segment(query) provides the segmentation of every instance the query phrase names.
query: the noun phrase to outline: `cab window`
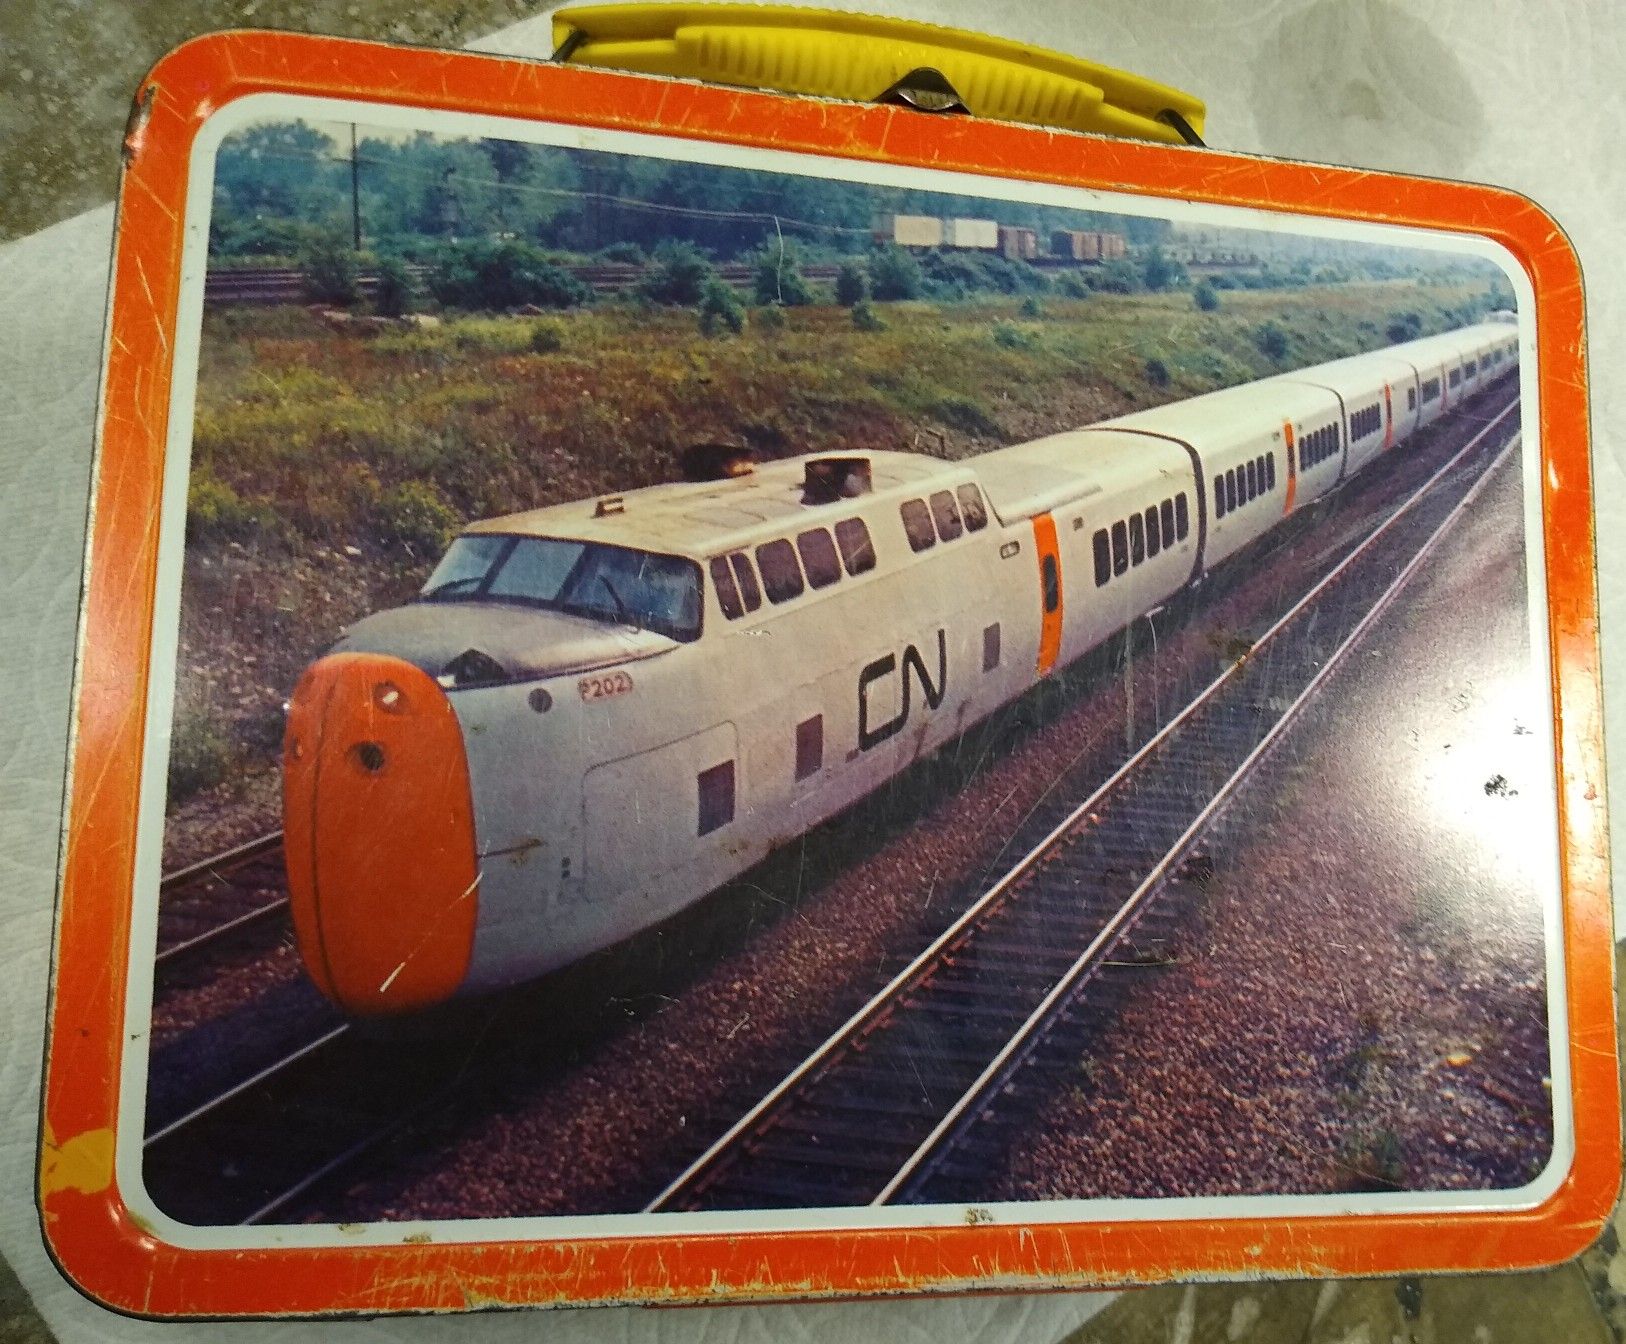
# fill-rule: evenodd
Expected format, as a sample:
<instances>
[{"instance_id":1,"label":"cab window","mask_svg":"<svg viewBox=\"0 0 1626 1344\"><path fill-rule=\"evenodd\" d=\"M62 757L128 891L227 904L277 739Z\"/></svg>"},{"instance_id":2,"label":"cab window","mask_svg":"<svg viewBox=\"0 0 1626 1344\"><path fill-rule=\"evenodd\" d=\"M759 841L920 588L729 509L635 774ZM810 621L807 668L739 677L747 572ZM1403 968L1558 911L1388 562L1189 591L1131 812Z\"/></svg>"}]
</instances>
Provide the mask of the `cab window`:
<instances>
[{"instance_id":1,"label":"cab window","mask_svg":"<svg viewBox=\"0 0 1626 1344\"><path fill-rule=\"evenodd\" d=\"M709 562L709 569L720 607L725 617L731 620L740 618L743 614L743 608L732 570L726 557L716 557Z\"/></svg>"},{"instance_id":2,"label":"cab window","mask_svg":"<svg viewBox=\"0 0 1626 1344\"><path fill-rule=\"evenodd\" d=\"M736 552L729 557L746 611L753 612L760 608L762 600L761 592L755 571L749 558L742 552Z\"/></svg>"}]
</instances>

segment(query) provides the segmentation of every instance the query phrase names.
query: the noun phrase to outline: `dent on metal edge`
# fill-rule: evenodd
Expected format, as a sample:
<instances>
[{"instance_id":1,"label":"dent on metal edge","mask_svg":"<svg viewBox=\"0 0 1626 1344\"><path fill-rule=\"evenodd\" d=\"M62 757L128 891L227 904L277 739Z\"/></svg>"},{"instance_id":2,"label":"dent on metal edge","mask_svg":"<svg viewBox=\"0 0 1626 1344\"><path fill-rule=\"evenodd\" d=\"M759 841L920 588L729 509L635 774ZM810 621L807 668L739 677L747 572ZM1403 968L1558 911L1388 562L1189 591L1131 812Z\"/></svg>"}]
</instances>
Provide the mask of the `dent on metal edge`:
<instances>
[{"instance_id":1,"label":"dent on metal edge","mask_svg":"<svg viewBox=\"0 0 1626 1344\"><path fill-rule=\"evenodd\" d=\"M140 153L144 142L146 129L150 120L158 89L157 84L148 82L139 90L127 118L121 149L121 155L126 168L131 167Z\"/></svg>"}]
</instances>

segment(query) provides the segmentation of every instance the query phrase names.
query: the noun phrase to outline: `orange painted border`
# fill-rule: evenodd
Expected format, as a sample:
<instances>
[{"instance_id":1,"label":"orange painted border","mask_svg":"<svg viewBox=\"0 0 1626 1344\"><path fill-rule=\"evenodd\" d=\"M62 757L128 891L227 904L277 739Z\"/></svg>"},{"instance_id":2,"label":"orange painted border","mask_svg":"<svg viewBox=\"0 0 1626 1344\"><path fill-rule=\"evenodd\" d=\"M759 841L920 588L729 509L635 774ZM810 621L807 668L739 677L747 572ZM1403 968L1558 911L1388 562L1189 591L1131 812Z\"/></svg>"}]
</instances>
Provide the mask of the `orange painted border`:
<instances>
[{"instance_id":1,"label":"orange painted border","mask_svg":"<svg viewBox=\"0 0 1626 1344\"><path fill-rule=\"evenodd\" d=\"M40 1206L47 1243L79 1287L114 1308L142 1314L273 1314L455 1309L484 1304L628 1301L689 1303L846 1294L1079 1286L1207 1276L1370 1274L1546 1264L1570 1257L1595 1238L1615 1199L1620 1155L1611 929L1581 283L1576 257L1557 224L1533 203L1508 191L917 114L906 109L829 103L506 59L248 31L199 39L166 56L142 86L151 114L131 132L119 209L111 330L76 705L77 723L44 1100ZM259 92L288 92L552 121L1317 215L1464 231L1499 242L1528 270L1537 298L1542 479L1562 842L1563 920L1576 1153L1562 1187L1536 1210L1018 1226L621 1237L545 1242L199 1252L165 1245L131 1215L113 1181L112 1154L130 937L130 908L159 511L190 147L205 119L228 102Z\"/></svg>"}]
</instances>

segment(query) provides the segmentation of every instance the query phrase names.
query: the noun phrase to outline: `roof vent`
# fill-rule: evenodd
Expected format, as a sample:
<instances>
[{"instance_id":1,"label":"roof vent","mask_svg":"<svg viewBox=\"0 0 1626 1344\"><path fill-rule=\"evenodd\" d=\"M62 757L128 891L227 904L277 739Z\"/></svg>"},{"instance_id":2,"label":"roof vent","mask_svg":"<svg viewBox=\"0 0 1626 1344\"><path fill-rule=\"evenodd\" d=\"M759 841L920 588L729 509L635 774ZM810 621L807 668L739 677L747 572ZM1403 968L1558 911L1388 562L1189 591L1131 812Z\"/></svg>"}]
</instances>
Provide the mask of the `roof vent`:
<instances>
[{"instance_id":1,"label":"roof vent","mask_svg":"<svg viewBox=\"0 0 1626 1344\"><path fill-rule=\"evenodd\" d=\"M855 498L870 493L872 488L871 460L866 457L822 457L808 460L805 465L803 504L820 504Z\"/></svg>"},{"instance_id":2,"label":"roof vent","mask_svg":"<svg viewBox=\"0 0 1626 1344\"><path fill-rule=\"evenodd\" d=\"M717 442L703 442L689 445L681 451L680 466L684 481L701 482L731 479L749 475L754 471L755 457L753 449L746 445Z\"/></svg>"},{"instance_id":3,"label":"roof vent","mask_svg":"<svg viewBox=\"0 0 1626 1344\"><path fill-rule=\"evenodd\" d=\"M625 513L625 498L620 495L604 496L598 500L595 507L593 517L600 518Z\"/></svg>"}]
</instances>

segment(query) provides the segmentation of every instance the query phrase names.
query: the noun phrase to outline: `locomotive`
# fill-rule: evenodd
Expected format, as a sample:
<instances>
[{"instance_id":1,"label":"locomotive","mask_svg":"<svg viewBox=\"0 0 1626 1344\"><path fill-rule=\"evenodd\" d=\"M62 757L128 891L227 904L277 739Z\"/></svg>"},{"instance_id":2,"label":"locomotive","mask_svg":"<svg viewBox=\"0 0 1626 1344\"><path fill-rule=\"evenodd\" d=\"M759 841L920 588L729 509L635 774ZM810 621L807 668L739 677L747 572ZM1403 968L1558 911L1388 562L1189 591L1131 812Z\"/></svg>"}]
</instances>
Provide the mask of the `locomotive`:
<instances>
[{"instance_id":1,"label":"locomotive","mask_svg":"<svg viewBox=\"0 0 1626 1344\"><path fill-rule=\"evenodd\" d=\"M1258 381L951 462L908 453L810 454L757 466L717 453L687 480L475 522L455 538L413 602L360 619L305 671L291 699L283 749L285 855L298 949L317 987L350 1015L397 1015L541 976L668 918L843 809L1176 594L1517 365L1517 329L1491 322Z\"/></svg>"}]
</instances>

